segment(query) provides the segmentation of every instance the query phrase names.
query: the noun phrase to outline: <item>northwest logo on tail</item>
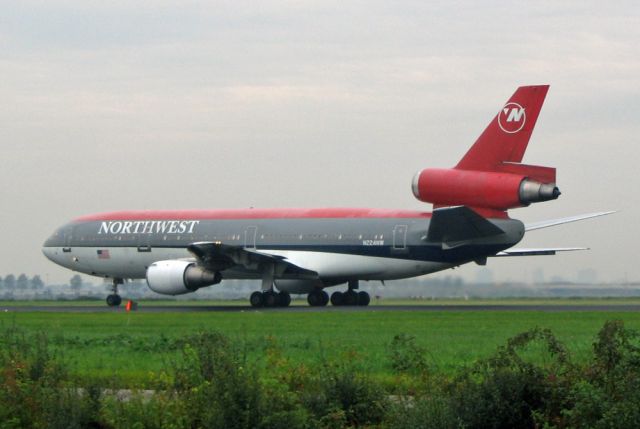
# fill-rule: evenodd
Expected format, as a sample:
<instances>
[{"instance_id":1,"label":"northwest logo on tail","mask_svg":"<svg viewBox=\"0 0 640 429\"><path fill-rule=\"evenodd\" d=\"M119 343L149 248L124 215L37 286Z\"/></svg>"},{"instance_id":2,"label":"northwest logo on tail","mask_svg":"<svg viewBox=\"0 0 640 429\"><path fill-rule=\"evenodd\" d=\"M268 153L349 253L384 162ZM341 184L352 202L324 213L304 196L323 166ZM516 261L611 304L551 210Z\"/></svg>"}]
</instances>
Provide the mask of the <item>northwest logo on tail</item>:
<instances>
[{"instance_id":1,"label":"northwest logo on tail","mask_svg":"<svg viewBox=\"0 0 640 429\"><path fill-rule=\"evenodd\" d=\"M498 116L498 124L503 131L510 134L519 132L524 127L526 120L526 116L525 109L517 103L511 102L505 105Z\"/></svg>"}]
</instances>

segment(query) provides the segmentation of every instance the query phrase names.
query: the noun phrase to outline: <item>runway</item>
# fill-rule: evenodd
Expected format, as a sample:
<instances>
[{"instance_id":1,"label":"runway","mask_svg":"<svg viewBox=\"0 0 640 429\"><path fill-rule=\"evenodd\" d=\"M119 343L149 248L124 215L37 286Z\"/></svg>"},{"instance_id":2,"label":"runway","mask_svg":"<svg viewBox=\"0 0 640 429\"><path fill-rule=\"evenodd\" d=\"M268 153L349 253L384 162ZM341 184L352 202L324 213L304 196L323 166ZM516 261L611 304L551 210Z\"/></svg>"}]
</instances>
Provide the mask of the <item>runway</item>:
<instances>
[{"instance_id":1,"label":"runway","mask_svg":"<svg viewBox=\"0 0 640 429\"><path fill-rule=\"evenodd\" d=\"M285 308L255 308L248 306L231 305L227 306L219 305L212 306L202 305L158 305L141 303L133 313L172 313L195 312L296 312L300 313L309 312L384 312L395 311L418 312L595 312L640 312L640 304L587 304L583 305L575 304L504 304L488 305L484 304L444 305L431 304L425 305L373 305L365 307L335 307L331 306L323 307L313 307L298 305ZM0 312L36 312L69 313L127 313L124 306L114 308L106 306L92 305L23 305L0 305Z\"/></svg>"}]
</instances>

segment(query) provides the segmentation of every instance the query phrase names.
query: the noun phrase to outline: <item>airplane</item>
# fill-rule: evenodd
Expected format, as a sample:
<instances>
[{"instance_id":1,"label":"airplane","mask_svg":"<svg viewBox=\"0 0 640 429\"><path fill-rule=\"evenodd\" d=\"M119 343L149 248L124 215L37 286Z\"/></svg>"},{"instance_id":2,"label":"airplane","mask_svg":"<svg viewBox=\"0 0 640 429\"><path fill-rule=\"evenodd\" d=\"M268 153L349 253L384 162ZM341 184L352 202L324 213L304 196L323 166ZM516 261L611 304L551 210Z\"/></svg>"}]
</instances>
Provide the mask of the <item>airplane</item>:
<instances>
[{"instance_id":1,"label":"airplane","mask_svg":"<svg viewBox=\"0 0 640 429\"><path fill-rule=\"evenodd\" d=\"M613 212L600 212L528 224L509 217L508 210L559 198L555 168L525 164L521 162L548 90L548 85L520 86L454 168L446 169L427 168L418 172L412 180L413 195L420 201L433 204L433 211L394 210L350 208L136 211L121 211L81 216L58 228L43 246L43 254L54 263L75 271L112 280L112 292L106 300L109 307L122 304L117 285L128 279L145 279L150 289L160 294L179 295L221 283L225 279L261 279L261 288L250 295L252 307L289 307L292 294L306 294L309 306L369 305L370 295L359 289L359 281L380 281L409 278L452 268L471 262L484 265L489 257L552 255L560 251L586 250L578 247L530 249L513 248L528 231L605 215ZM325 288L343 284L348 287L329 296Z\"/></svg>"}]
</instances>

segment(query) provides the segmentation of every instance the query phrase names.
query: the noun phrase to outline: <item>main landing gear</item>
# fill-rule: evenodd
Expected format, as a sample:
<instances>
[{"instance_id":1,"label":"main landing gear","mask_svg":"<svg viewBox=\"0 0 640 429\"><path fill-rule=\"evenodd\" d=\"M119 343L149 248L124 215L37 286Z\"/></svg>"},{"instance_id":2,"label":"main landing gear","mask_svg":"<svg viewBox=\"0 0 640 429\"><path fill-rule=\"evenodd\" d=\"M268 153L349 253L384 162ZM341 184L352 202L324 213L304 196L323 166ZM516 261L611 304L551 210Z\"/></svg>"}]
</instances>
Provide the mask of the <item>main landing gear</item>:
<instances>
[{"instance_id":1,"label":"main landing gear","mask_svg":"<svg viewBox=\"0 0 640 429\"><path fill-rule=\"evenodd\" d=\"M111 307L116 307L120 305L123 299L118 294L118 285L123 283L123 279L114 278L112 284L112 291L113 293L107 296L106 301L107 305Z\"/></svg>"},{"instance_id":2,"label":"main landing gear","mask_svg":"<svg viewBox=\"0 0 640 429\"><path fill-rule=\"evenodd\" d=\"M327 305L330 300L333 306L367 306L370 302L370 297L368 293L364 291L358 291L359 287L359 280L352 280L348 282L348 290L344 292L338 291L333 293L330 299L327 292L323 289L317 288L308 293L307 298L308 304L313 307L322 307ZM283 291L279 292L275 291L273 285L273 275L271 270L265 270L263 273L262 286L262 291L253 292L250 297L250 303L253 308L268 307L286 307L290 305L291 299L289 293Z\"/></svg>"},{"instance_id":3,"label":"main landing gear","mask_svg":"<svg viewBox=\"0 0 640 429\"><path fill-rule=\"evenodd\" d=\"M332 306L367 306L370 302L370 297L368 293L364 291L357 291L359 284L358 280L352 280L348 282L348 290L345 292L337 291L332 294L330 299ZM310 306L326 306L329 301L329 296L325 290L317 289L309 293L307 299Z\"/></svg>"},{"instance_id":4,"label":"main landing gear","mask_svg":"<svg viewBox=\"0 0 640 429\"><path fill-rule=\"evenodd\" d=\"M250 297L251 306L256 308L263 307L286 307L290 305L291 301L291 297L289 293L285 292L277 292L272 289L270 290L253 292Z\"/></svg>"},{"instance_id":5,"label":"main landing gear","mask_svg":"<svg viewBox=\"0 0 640 429\"><path fill-rule=\"evenodd\" d=\"M357 291L359 284L358 280L352 280L348 282L348 289L346 292L336 291L331 296L331 302L333 306L367 306L370 302L370 297L368 293L364 291Z\"/></svg>"},{"instance_id":6,"label":"main landing gear","mask_svg":"<svg viewBox=\"0 0 640 429\"><path fill-rule=\"evenodd\" d=\"M264 307L288 307L291 302L290 294L284 291L278 292L274 290L275 265L269 265L264 268L262 275L262 291L253 292L250 297L250 305L255 308Z\"/></svg>"}]
</instances>

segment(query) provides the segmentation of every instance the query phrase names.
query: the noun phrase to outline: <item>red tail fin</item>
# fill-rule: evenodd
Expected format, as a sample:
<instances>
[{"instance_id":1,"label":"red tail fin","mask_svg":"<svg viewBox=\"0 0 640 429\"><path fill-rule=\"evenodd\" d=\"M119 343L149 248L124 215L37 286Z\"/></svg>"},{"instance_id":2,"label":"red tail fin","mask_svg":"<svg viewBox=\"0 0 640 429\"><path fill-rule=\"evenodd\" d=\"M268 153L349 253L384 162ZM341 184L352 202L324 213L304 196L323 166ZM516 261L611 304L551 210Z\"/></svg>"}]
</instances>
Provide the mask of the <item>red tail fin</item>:
<instances>
[{"instance_id":1,"label":"red tail fin","mask_svg":"<svg viewBox=\"0 0 640 429\"><path fill-rule=\"evenodd\" d=\"M548 85L519 87L461 160L455 168L457 169L483 171L504 171L503 163L520 163L523 157L549 87Z\"/></svg>"}]
</instances>

